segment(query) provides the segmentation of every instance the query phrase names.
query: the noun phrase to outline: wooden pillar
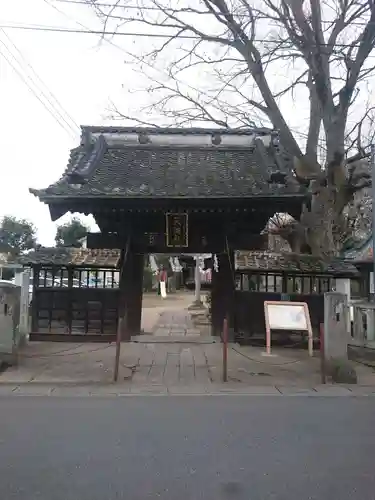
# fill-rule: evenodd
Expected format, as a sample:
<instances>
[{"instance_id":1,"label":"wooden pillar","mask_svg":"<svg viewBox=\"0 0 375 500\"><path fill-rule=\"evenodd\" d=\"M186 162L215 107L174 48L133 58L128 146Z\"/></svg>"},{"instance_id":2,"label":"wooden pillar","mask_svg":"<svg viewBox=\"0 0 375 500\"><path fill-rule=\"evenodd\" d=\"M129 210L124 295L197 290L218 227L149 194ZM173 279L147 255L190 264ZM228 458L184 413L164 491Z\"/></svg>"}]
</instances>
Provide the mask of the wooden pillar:
<instances>
[{"instance_id":1,"label":"wooden pillar","mask_svg":"<svg viewBox=\"0 0 375 500\"><path fill-rule=\"evenodd\" d=\"M143 291L144 256L143 254L132 254L132 265L129 283L130 287L126 303L127 311L127 327L131 336L140 334L141 332L142 299Z\"/></svg>"},{"instance_id":2,"label":"wooden pillar","mask_svg":"<svg viewBox=\"0 0 375 500\"><path fill-rule=\"evenodd\" d=\"M211 334L214 336L220 336L221 332L220 317L221 317L220 313L219 292L219 273L213 269L212 273L211 288Z\"/></svg>"},{"instance_id":3,"label":"wooden pillar","mask_svg":"<svg viewBox=\"0 0 375 500\"><path fill-rule=\"evenodd\" d=\"M231 250L230 252L217 255L218 261L218 272L213 271L212 282L212 335L220 336L222 332L224 318L227 317L229 324L230 332L233 331L234 321L234 295L235 287L234 264L234 254ZM228 340L232 340L231 332Z\"/></svg>"},{"instance_id":4,"label":"wooden pillar","mask_svg":"<svg viewBox=\"0 0 375 500\"><path fill-rule=\"evenodd\" d=\"M130 249L122 268L120 280L120 303L119 312L120 316L126 316L126 322L124 321L122 325L122 341L130 341L131 336L139 334L141 330L142 297L143 287L144 254L134 254Z\"/></svg>"}]
</instances>

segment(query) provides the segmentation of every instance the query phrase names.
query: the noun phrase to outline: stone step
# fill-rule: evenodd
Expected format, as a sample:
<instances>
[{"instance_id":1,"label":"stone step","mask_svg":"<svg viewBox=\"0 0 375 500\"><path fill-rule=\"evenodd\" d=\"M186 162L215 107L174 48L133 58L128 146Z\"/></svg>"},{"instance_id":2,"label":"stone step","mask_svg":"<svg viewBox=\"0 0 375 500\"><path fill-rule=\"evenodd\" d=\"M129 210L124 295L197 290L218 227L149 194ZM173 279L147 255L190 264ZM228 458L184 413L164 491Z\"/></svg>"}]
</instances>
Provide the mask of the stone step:
<instances>
[{"instance_id":1,"label":"stone step","mask_svg":"<svg viewBox=\"0 0 375 500\"><path fill-rule=\"evenodd\" d=\"M183 343L206 344L210 344L220 341L215 337L205 336L205 337L195 334L187 335L183 335L175 336L171 335L165 336L141 335L131 337L131 341L137 343Z\"/></svg>"}]
</instances>

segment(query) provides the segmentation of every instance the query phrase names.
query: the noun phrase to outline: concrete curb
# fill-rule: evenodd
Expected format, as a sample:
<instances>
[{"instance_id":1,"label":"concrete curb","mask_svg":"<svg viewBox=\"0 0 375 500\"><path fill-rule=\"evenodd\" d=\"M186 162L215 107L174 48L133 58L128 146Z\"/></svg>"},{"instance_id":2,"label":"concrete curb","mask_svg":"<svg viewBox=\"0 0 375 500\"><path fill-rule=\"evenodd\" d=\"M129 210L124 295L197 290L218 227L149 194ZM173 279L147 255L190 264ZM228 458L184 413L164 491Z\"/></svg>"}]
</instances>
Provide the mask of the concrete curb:
<instances>
[{"instance_id":1,"label":"concrete curb","mask_svg":"<svg viewBox=\"0 0 375 500\"><path fill-rule=\"evenodd\" d=\"M333 385L305 388L290 386L251 386L238 388L221 386L199 386L195 387L129 384L86 384L68 383L52 384L44 382L40 383L0 383L0 396L26 395L33 396L104 396L108 397L137 396L251 396L326 397L362 397L375 396L375 387L357 386L350 388L346 386Z\"/></svg>"}]
</instances>

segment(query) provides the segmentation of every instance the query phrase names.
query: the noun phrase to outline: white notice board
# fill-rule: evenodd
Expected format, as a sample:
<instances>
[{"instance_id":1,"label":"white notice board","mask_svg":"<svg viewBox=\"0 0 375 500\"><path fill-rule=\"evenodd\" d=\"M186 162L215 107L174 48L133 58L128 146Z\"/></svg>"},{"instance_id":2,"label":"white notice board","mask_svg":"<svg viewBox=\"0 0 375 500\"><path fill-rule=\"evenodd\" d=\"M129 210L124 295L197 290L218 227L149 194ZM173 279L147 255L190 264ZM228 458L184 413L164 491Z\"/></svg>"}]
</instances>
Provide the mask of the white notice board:
<instances>
[{"instance_id":1,"label":"white notice board","mask_svg":"<svg viewBox=\"0 0 375 500\"><path fill-rule=\"evenodd\" d=\"M312 355L313 345L313 337L309 311L307 303L303 302L275 301L265 301L264 304L265 322L266 328L266 342L267 352L270 353L271 345L271 330L307 331L309 336L309 349L310 355Z\"/></svg>"},{"instance_id":2,"label":"white notice board","mask_svg":"<svg viewBox=\"0 0 375 500\"><path fill-rule=\"evenodd\" d=\"M308 321L307 321L305 304L288 302L278 302L276 303L267 303L267 310L269 326L272 329L304 330L308 330Z\"/></svg>"}]
</instances>

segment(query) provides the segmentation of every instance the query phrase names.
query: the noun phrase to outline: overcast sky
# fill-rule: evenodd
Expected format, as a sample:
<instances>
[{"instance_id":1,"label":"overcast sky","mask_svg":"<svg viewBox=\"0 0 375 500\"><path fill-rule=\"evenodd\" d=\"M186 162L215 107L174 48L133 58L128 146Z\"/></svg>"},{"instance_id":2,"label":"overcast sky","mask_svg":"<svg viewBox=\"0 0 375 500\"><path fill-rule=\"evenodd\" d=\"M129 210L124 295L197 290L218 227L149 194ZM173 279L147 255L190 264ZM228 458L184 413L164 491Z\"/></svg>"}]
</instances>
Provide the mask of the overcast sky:
<instances>
[{"instance_id":1,"label":"overcast sky","mask_svg":"<svg viewBox=\"0 0 375 500\"><path fill-rule=\"evenodd\" d=\"M48 208L28 192L29 187L45 187L60 177L67 163L70 148L77 146L79 141L79 129L69 133L53 118L28 88L20 77L3 57L6 56L30 84L25 74L31 75L35 82L39 82L24 61L22 67L13 60L4 44L20 59L20 55L13 46L11 41L77 124L109 124L107 111L109 99L115 99L122 91L121 86L125 80L131 80L129 73L132 69L124 66L124 55L111 45L104 43L99 47L98 36L77 34L63 34L8 29L6 33L10 40L0 30L0 80L1 84L0 105L0 132L2 145L0 215L10 214L30 219L37 226L39 241L45 245L53 244L56 226L50 219ZM57 12L43 0L1 0L1 24L34 24L77 28L77 24ZM77 6L62 9L71 16L92 28L100 27L96 17L88 8Z\"/></svg>"},{"instance_id":2,"label":"overcast sky","mask_svg":"<svg viewBox=\"0 0 375 500\"><path fill-rule=\"evenodd\" d=\"M0 78L2 91L0 95L0 124L2 147L2 194L0 198L0 216L9 214L30 219L37 227L39 241L44 245L53 245L56 226L50 219L48 208L27 191L29 187L42 188L57 180L63 172L69 157L69 150L77 146L79 139L79 129L67 118L74 130L69 132L68 126L64 123L64 127L47 111L25 84L24 79L35 88L28 75L42 87L26 63L31 64L36 73L58 100L77 125L110 124L108 106L111 99L126 110L126 91L137 86L141 76L124 63L126 55L111 44L104 42L100 43L99 37L91 34L73 34L7 29L0 31ZM100 29L101 25L94 12L85 6L61 3L50 0L2 0L1 24L59 26L82 30L81 23L92 29ZM115 42L123 48L141 51L146 40L116 37ZM27 62L21 62L21 67L10 55L9 50L20 60L20 53ZM22 75L23 80L4 58L5 55ZM36 93L44 100L37 88ZM51 4L63 12L58 12ZM63 222L67 217L57 222Z\"/></svg>"},{"instance_id":3,"label":"overcast sky","mask_svg":"<svg viewBox=\"0 0 375 500\"><path fill-rule=\"evenodd\" d=\"M109 118L110 101L114 102L125 112L134 115L139 107L154 98L148 93L135 97L129 93L145 85L145 79L140 74L140 69L124 63L127 51L142 53L149 50L151 41L141 37L115 37L114 44L99 40L99 35L49 32L12 29L0 29L0 81L1 85L0 104L0 134L2 145L0 215L13 215L31 220L37 226L39 242L46 246L54 243L56 224L51 222L48 208L28 192L29 187L43 188L55 181L62 175L69 157L69 150L79 144L79 125L114 124ZM82 30L82 24L90 29L101 30L101 24L93 11L86 6L68 4L51 0L1 0L1 14L0 25L38 25L69 28ZM287 120L292 124L294 134L306 132L309 100L296 94L282 105L282 109ZM53 112L54 117L49 113L27 86L26 82L33 87L37 96L44 101L39 90L51 91L71 118L65 116L67 124ZM201 91L208 79L208 75L199 72L190 74L189 81ZM282 67L271 83L282 84L291 75ZM45 85L44 87L27 64L30 64ZM146 31L145 26L141 26L140 31ZM68 216L57 221L62 223ZM159 71L157 78L163 77Z\"/></svg>"}]
</instances>

